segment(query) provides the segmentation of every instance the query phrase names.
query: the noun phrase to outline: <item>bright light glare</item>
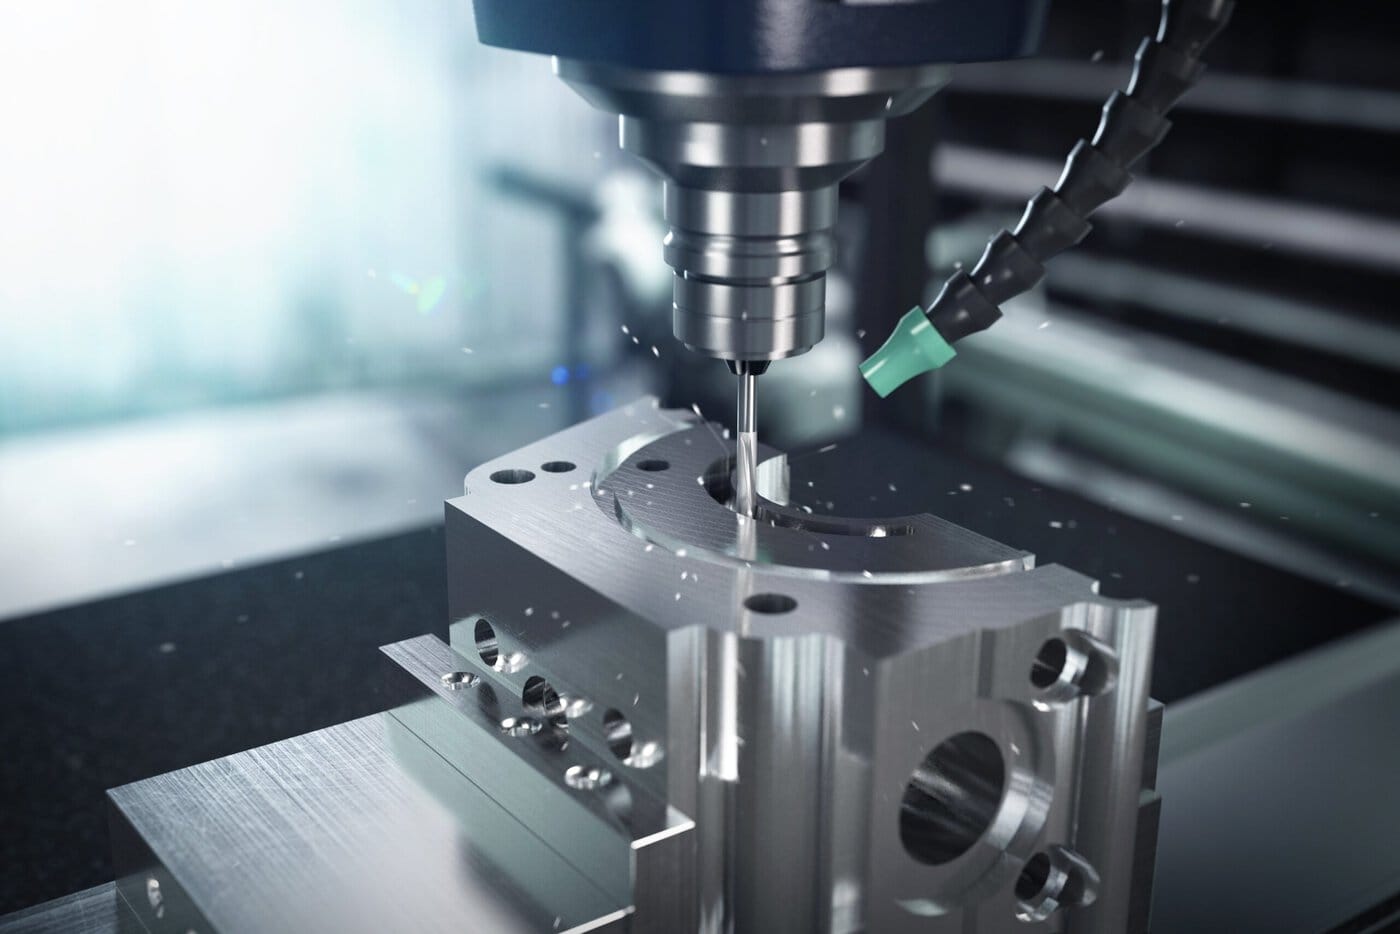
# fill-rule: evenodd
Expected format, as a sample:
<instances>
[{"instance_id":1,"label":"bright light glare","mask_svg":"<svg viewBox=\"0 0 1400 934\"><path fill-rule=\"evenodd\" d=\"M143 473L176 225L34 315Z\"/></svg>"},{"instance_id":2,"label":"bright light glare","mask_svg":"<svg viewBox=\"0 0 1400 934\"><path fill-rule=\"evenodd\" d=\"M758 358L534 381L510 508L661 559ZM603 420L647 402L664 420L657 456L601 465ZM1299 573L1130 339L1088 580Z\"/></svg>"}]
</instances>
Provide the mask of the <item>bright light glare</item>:
<instances>
[{"instance_id":1,"label":"bright light glare","mask_svg":"<svg viewBox=\"0 0 1400 934\"><path fill-rule=\"evenodd\" d=\"M424 354L462 372L461 345L489 346L491 326L464 312L499 259L475 254L484 238L462 219L481 195L474 188L484 161L521 142L479 129L505 109L522 110L520 98L482 104L496 88L470 69L483 68L466 4L345 3L334 0L91 3L80 0L6 4L0 16L0 404L0 433L78 419L150 411L424 371ZM526 252L495 224L492 250ZM546 65L519 55L538 75L534 88L554 88ZM539 95L527 82L512 80L505 89ZM416 283L412 290L396 287L394 274ZM471 120L471 94L485 118ZM520 291L537 308L549 301ZM546 267L534 277L550 288Z\"/></svg>"}]
</instances>

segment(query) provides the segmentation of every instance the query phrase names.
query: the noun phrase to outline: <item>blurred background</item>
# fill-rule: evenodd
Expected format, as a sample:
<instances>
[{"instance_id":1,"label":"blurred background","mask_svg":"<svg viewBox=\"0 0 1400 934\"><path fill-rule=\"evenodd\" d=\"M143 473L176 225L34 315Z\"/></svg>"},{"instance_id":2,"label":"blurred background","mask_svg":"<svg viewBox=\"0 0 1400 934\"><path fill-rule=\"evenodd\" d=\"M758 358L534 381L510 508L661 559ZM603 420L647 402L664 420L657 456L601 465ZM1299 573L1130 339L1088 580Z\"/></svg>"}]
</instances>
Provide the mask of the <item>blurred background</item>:
<instances>
[{"instance_id":1,"label":"blurred background","mask_svg":"<svg viewBox=\"0 0 1400 934\"><path fill-rule=\"evenodd\" d=\"M616 149L616 126L554 79L547 60L479 46L467 2L128 2L102 5L54 0L0 11L0 705L5 708L0 913L108 879L101 789L376 710L372 646L445 626L440 506L474 464L648 392L729 424L733 378L671 340L658 182ZM846 184L825 341L807 357L776 365L761 383L765 442L797 452L793 467L814 508L851 515L930 511L1099 578L1110 595L1148 598L1163 607L1155 692L1176 701L1391 618L1400 600L1400 324L1400 74L1389 5L1361 0L1279 5L1245 0L1208 56L1212 70L1173 114L1174 130L1079 248L1053 262L1040 289L1010 305L1001 325L961 345L956 363L881 402L861 384L856 366L913 303L925 301L1045 184L1128 72L1133 49L1156 20L1156 0L1058 3L1039 59L963 67L925 109L892 125L886 153Z\"/></svg>"}]
</instances>

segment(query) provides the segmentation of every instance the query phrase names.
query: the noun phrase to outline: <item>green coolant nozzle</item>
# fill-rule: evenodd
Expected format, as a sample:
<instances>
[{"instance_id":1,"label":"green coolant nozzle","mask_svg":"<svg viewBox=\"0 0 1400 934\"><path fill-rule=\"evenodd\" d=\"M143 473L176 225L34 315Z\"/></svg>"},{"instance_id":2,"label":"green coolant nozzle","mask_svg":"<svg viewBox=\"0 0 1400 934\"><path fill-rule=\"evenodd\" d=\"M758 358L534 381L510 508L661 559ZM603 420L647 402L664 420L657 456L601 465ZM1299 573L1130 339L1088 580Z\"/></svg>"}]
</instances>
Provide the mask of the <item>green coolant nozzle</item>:
<instances>
[{"instance_id":1,"label":"green coolant nozzle","mask_svg":"<svg viewBox=\"0 0 1400 934\"><path fill-rule=\"evenodd\" d=\"M885 343L860 365L860 371L873 390L883 398L904 383L915 376L941 367L955 356L954 349L933 326L921 308L916 306L903 316Z\"/></svg>"}]
</instances>

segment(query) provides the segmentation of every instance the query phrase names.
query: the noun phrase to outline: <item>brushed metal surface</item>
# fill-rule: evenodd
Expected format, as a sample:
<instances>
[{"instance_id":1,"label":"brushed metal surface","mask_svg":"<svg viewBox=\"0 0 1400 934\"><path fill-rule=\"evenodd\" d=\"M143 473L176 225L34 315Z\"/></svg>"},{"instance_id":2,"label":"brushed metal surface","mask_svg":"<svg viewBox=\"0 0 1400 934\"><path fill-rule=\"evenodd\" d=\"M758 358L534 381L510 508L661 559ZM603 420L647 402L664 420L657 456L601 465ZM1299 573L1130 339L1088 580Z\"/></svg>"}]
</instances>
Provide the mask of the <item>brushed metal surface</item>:
<instances>
[{"instance_id":1,"label":"brushed metal surface","mask_svg":"<svg viewBox=\"0 0 1400 934\"><path fill-rule=\"evenodd\" d=\"M492 801L439 754L387 716L381 714L111 790L116 833L126 824L139 840L118 841L118 887L143 924L152 931L272 932L277 931L451 931L518 932L622 930L625 910Z\"/></svg>"},{"instance_id":2,"label":"brushed metal surface","mask_svg":"<svg viewBox=\"0 0 1400 934\"><path fill-rule=\"evenodd\" d=\"M46 902L5 916L0 916L0 934L117 934L119 929L118 900L115 884L109 882Z\"/></svg>"}]
</instances>

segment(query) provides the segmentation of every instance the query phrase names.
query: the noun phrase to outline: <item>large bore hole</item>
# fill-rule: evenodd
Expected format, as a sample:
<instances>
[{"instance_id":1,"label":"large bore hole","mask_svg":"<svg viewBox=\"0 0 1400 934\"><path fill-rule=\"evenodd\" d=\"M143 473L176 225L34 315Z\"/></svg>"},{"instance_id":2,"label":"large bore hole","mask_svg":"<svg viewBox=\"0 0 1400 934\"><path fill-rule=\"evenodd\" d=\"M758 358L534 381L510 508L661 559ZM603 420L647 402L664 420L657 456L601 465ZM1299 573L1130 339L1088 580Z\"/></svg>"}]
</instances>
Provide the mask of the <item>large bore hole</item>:
<instances>
[{"instance_id":1,"label":"large bore hole","mask_svg":"<svg viewBox=\"0 0 1400 934\"><path fill-rule=\"evenodd\" d=\"M492 668L496 667L499 661L499 646L496 633L490 622L486 618L481 618L476 621L474 631L475 643L481 659L483 663Z\"/></svg>"},{"instance_id":2,"label":"large bore hole","mask_svg":"<svg viewBox=\"0 0 1400 934\"><path fill-rule=\"evenodd\" d=\"M522 705L527 712L547 722L554 727L562 729L567 728L568 724L565 706L560 696L545 678L538 676L531 676L525 683L522 693Z\"/></svg>"},{"instance_id":3,"label":"large bore hole","mask_svg":"<svg viewBox=\"0 0 1400 934\"><path fill-rule=\"evenodd\" d=\"M939 744L916 769L905 790L901 803L899 823L901 840L911 856L921 862L934 865L948 862L966 852L990 826L999 806L1005 782L1005 767L998 744L985 734L971 731L957 734Z\"/></svg>"}]
</instances>

